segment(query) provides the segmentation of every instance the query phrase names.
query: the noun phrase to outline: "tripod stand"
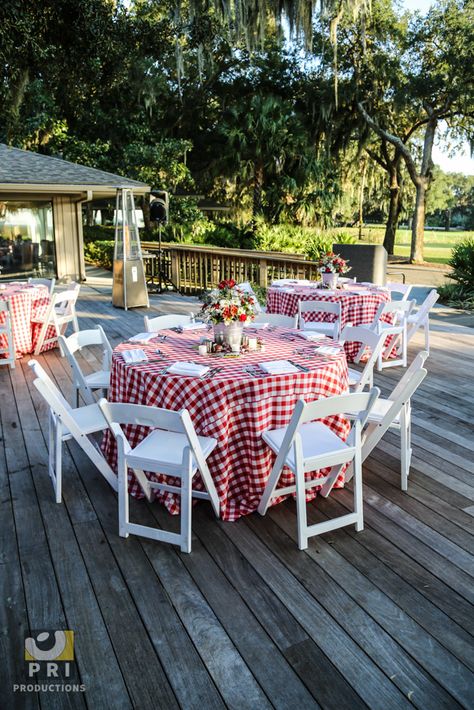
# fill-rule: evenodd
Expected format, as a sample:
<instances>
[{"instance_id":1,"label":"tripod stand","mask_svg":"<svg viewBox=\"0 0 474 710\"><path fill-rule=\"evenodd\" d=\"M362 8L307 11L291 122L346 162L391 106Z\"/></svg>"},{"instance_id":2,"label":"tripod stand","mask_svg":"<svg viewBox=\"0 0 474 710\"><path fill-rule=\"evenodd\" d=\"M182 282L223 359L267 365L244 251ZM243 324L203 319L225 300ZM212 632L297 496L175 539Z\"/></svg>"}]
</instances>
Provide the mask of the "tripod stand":
<instances>
[{"instance_id":1,"label":"tripod stand","mask_svg":"<svg viewBox=\"0 0 474 710\"><path fill-rule=\"evenodd\" d=\"M162 225L159 223L158 230L158 293L162 293L168 290L168 286L170 286L178 293L182 295L180 290L176 284L168 277L163 267L162 235Z\"/></svg>"}]
</instances>

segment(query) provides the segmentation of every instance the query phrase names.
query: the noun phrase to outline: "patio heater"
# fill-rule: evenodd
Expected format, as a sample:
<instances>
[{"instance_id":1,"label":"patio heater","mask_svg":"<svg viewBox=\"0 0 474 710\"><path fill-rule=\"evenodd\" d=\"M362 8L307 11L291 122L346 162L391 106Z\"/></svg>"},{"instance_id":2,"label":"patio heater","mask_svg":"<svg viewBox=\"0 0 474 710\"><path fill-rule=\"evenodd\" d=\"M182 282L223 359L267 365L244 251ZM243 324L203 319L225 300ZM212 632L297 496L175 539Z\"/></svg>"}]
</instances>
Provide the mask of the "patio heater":
<instances>
[{"instance_id":1,"label":"patio heater","mask_svg":"<svg viewBox=\"0 0 474 710\"><path fill-rule=\"evenodd\" d=\"M136 217L133 193L132 189L118 189L116 197L115 237L113 269L113 281L112 302L113 306L125 309L149 305L139 234Z\"/></svg>"}]
</instances>

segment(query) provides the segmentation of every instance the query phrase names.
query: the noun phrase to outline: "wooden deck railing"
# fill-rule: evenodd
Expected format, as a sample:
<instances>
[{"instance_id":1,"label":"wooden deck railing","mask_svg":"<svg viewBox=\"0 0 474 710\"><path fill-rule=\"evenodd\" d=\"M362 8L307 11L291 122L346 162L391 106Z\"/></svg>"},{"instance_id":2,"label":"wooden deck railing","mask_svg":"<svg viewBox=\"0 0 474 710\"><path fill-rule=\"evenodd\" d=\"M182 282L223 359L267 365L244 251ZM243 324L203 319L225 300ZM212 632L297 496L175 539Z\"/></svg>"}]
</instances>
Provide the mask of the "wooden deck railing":
<instances>
[{"instance_id":1,"label":"wooden deck railing","mask_svg":"<svg viewBox=\"0 0 474 710\"><path fill-rule=\"evenodd\" d=\"M238 282L249 281L265 287L275 279L282 278L317 279L318 275L316 262L307 260L303 255L247 250L233 249L172 243L162 243L162 268L166 275L182 292L190 294L200 293L215 286L223 279L233 278ZM143 250L156 254L158 250L158 242L142 242Z\"/></svg>"}]
</instances>

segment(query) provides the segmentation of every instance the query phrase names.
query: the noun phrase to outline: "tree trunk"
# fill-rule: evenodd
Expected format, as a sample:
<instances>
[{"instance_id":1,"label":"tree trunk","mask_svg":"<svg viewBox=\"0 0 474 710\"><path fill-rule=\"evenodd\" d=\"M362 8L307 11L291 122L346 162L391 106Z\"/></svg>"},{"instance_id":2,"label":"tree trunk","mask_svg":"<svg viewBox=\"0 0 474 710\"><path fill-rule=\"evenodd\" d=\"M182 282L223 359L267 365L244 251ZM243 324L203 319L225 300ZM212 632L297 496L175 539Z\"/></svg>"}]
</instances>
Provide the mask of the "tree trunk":
<instances>
[{"instance_id":1,"label":"tree trunk","mask_svg":"<svg viewBox=\"0 0 474 710\"><path fill-rule=\"evenodd\" d=\"M363 204L365 187L367 167L367 160L363 160L362 174L359 192L358 209L358 236L359 240L362 240L363 216Z\"/></svg>"},{"instance_id":2,"label":"tree trunk","mask_svg":"<svg viewBox=\"0 0 474 710\"><path fill-rule=\"evenodd\" d=\"M402 204L401 197L401 189L397 181L396 185L390 187L390 198L389 209L383 245L389 255L393 255L395 243L396 233L398 226L398 222Z\"/></svg>"},{"instance_id":3,"label":"tree trunk","mask_svg":"<svg viewBox=\"0 0 474 710\"><path fill-rule=\"evenodd\" d=\"M410 260L411 263L423 263L423 257L424 230L425 224L426 196L428 180L423 178L419 178L416 187L416 199L414 215L412 227L412 236Z\"/></svg>"},{"instance_id":4,"label":"tree trunk","mask_svg":"<svg viewBox=\"0 0 474 710\"><path fill-rule=\"evenodd\" d=\"M263 163L259 161L255 163L254 168L253 200L253 220L261 213L262 207L262 196L264 177L264 168Z\"/></svg>"},{"instance_id":5,"label":"tree trunk","mask_svg":"<svg viewBox=\"0 0 474 710\"><path fill-rule=\"evenodd\" d=\"M93 214L93 210L94 212L93 206L91 202L87 202L86 205L86 224L88 227L92 227L94 223Z\"/></svg>"}]
</instances>

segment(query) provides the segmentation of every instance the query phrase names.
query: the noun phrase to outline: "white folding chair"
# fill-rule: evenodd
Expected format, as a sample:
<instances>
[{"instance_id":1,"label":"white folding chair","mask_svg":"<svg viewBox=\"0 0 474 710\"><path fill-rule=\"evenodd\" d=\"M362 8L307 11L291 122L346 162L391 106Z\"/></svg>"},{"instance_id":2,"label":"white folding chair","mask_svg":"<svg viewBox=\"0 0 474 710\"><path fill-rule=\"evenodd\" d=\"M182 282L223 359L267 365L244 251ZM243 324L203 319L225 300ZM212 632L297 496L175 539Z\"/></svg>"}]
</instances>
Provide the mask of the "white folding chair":
<instances>
[{"instance_id":1,"label":"white folding chair","mask_svg":"<svg viewBox=\"0 0 474 710\"><path fill-rule=\"evenodd\" d=\"M48 287L49 295L52 296L55 287L56 279L54 278L49 279L45 278L32 278L28 278L28 283L34 285L43 285Z\"/></svg>"},{"instance_id":2,"label":"white folding chair","mask_svg":"<svg viewBox=\"0 0 474 710\"><path fill-rule=\"evenodd\" d=\"M313 330L337 340L339 339L341 326L341 304L337 302L330 302L319 300L315 300L305 301L299 300L298 305L298 328L306 330ZM317 313L330 314L334 316L331 322L319 320L315 321L306 321L303 315L307 313Z\"/></svg>"},{"instance_id":3,"label":"white folding chair","mask_svg":"<svg viewBox=\"0 0 474 710\"><path fill-rule=\"evenodd\" d=\"M360 348L354 361L358 364L365 355L368 348L370 353L365 361L363 370L360 372L352 368L348 367L349 377L349 386L353 392L362 392L366 386L373 387L373 372L375 364L384 345L385 335L375 333L367 327L361 326L345 326L341 335L340 343L350 342L361 343Z\"/></svg>"},{"instance_id":4,"label":"white folding chair","mask_svg":"<svg viewBox=\"0 0 474 710\"><path fill-rule=\"evenodd\" d=\"M64 335L70 322L75 332L79 330L75 307L76 302L79 295L80 288L79 284L74 283L66 290L57 292L52 295L49 306L41 316L32 318L33 323L41 324L41 327L34 354L38 356L44 346L56 341L59 335ZM47 337L47 332L50 327L54 327L55 335L52 337Z\"/></svg>"},{"instance_id":5,"label":"white folding chair","mask_svg":"<svg viewBox=\"0 0 474 710\"><path fill-rule=\"evenodd\" d=\"M263 312L264 310L260 304L254 291L250 283L251 282L243 282L239 284L238 283L237 288L238 288L245 293L249 294L253 297L255 302L254 305L254 312L258 314Z\"/></svg>"},{"instance_id":6,"label":"white folding chair","mask_svg":"<svg viewBox=\"0 0 474 710\"><path fill-rule=\"evenodd\" d=\"M10 365L11 369L15 369L15 362L16 356L15 347L12 329L11 306L8 299L0 299L0 340L6 339L6 347L0 347L0 354L7 356L5 357L0 357L0 365Z\"/></svg>"},{"instance_id":7,"label":"white folding chair","mask_svg":"<svg viewBox=\"0 0 474 710\"><path fill-rule=\"evenodd\" d=\"M410 295L412 289L412 285L396 282L387 282L386 287L391 293L391 298L393 301L393 295L397 293L398 298L394 300L401 300L404 301L408 300L408 296Z\"/></svg>"},{"instance_id":8,"label":"white folding chair","mask_svg":"<svg viewBox=\"0 0 474 710\"><path fill-rule=\"evenodd\" d=\"M74 333L67 338L60 335L58 339L62 354L66 356L72 369L73 375L73 395L72 402L73 406L79 407L79 397L81 393L86 404L92 404L96 402L93 392L100 389L100 396L106 396L110 383L110 372L112 360L112 348L102 327L98 325L95 329L85 330ZM85 376L75 354L93 346L100 346L102 350L102 367Z\"/></svg>"},{"instance_id":9,"label":"white folding chair","mask_svg":"<svg viewBox=\"0 0 474 710\"><path fill-rule=\"evenodd\" d=\"M377 365L377 369L380 371L385 368L397 366L407 367L407 321L410 314L415 305L415 300L407 301L402 300L386 302L380 305L373 321L368 327L378 334L383 334L385 338L389 338L389 343L382 350L379 354ZM397 350L399 357L390 359L390 354L395 346ZM382 317L390 315L393 321L392 323L384 321Z\"/></svg>"},{"instance_id":10,"label":"white folding chair","mask_svg":"<svg viewBox=\"0 0 474 710\"><path fill-rule=\"evenodd\" d=\"M363 530L362 468L361 463L361 432L380 391L375 388L367 393L356 393L320 399L310 404L301 399L297 403L288 426L264 432L263 439L277 456L262 496L258 509L260 514L264 515L273 498L296 492L298 536L298 548L307 549L309 537L355 523L356 531ZM326 498L332 489L344 465L353 461L355 475L354 496L354 512L320 523L308 526L306 508L306 490L322 485L321 494ZM320 420L330 416L350 412L354 418L352 428L345 442ZM276 488L284 466L288 467L295 476L295 483L283 488ZM320 470L331 466L329 474L320 478L305 481L305 473Z\"/></svg>"},{"instance_id":11,"label":"white folding chair","mask_svg":"<svg viewBox=\"0 0 474 710\"><path fill-rule=\"evenodd\" d=\"M429 355L429 348L430 344L429 339L429 314L431 309L437 301L439 297L439 293L434 289L432 289L424 301L418 309L411 312L407 319L407 342L408 344L420 327L423 328L424 333L425 349Z\"/></svg>"},{"instance_id":12,"label":"white folding chair","mask_svg":"<svg viewBox=\"0 0 474 710\"><path fill-rule=\"evenodd\" d=\"M258 313L253 322L258 323L267 323L271 326L279 327L283 327L295 329L297 328L297 315L293 316L288 316L280 314L271 314L266 312Z\"/></svg>"},{"instance_id":13,"label":"white folding chair","mask_svg":"<svg viewBox=\"0 0 474 710\"><path fill-rule=\"evenodd\" d=\"M133 534L168 543L179 545L182 552L191 552L191 525L192 497L210 500L216 516L220 516L220 507L216 489L207 465L206 460L217 444L216 439L197 435L187 410L174 411L141 405L110 403L103 399L98 403L117 441L118 461L119 534L123 537ZM151 501L153 490L159 490L181 494L181 529L179 534L130 522L129 517L128 478L127 473L130 466L147 499ZM121 427L127 424L154 428L135 448L131 447ZM143 471L154 472L180 479L180 486L150 481ZM201 475L206 491L194 490L192 486L194 477L198 470Z\"/></svg>"},{"instance_id":14,"label":"white folding chair","mask_svg":"<svg viewBox=\"0 0 474 710\"><path fill-rule=\"evenodd\" d=\"M189 315L175 314L169 314L167 315L158 316L154 318L144 317L144 322L145 332L150 333L165 329L176 328L183 325L187 325L192 322L193 316Z\"/></svg>"},{"instance_id":15,"label":"white folding chair","mask_svg":"<svg viewBox=\"0 0 474 710\"><path fill-rule=\"evenodd\" d=\"M411 398L426 376L427 371L423 366L428 356L427 351L421 351L416 357L387 399L379 398L375 403L369 415L367 426L362 435L362 462L366 459L378 444L388 429L392 429L400 432L401 486L402 491L407 490L412 453L411 440ZM352 471L350 468L346 473L346 482L352 477Z\"/></svg>"},{"instance_id":16,"label":"white folding chair","mask_svg":"<svg viewBox=\"0 0 474 710\"><path fill-rule=\"evenodd\" d=\"M34 384L49 406L48 466L48 471L54 487L56 503L60 503L62 496L62 443L73 438L115 491L117 490L117 478L105 459L97 443L88 436L92 434L107 429L108 425L97 403L73 409L65 399L59 390L38 362L32 359L28 363L36 377Z\"/></svg>"}]
</instances>

